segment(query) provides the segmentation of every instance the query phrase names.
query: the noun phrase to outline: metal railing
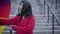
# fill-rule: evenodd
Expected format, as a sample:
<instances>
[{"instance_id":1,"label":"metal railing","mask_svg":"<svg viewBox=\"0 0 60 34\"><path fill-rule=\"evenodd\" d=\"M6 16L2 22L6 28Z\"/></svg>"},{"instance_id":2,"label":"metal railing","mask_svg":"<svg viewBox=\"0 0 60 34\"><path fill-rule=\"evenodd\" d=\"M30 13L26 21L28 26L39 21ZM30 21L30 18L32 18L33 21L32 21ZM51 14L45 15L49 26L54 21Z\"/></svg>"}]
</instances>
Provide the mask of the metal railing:
<instances>
[{"instance_id":1,"label":"metal railing","mask_svg":"<svg viewBox=\"0 0 60 34\"><path fill-rule=\"evenodd\" d=\"M56 1L56 9L52 6L53 2L53 0L52 0L52 4L47 1L49 0L45 0L44 3L44 5L48 6L47 7L47 9L48 21L49 24L49 10L52 14L52 34L54 34L54 29L55 31L54 26L54 20L55 18L57 22L60 26L60 22L56 14L55 13L57 10L56 11L57 7L57 0Z\"/></svg>"}]
</instances>

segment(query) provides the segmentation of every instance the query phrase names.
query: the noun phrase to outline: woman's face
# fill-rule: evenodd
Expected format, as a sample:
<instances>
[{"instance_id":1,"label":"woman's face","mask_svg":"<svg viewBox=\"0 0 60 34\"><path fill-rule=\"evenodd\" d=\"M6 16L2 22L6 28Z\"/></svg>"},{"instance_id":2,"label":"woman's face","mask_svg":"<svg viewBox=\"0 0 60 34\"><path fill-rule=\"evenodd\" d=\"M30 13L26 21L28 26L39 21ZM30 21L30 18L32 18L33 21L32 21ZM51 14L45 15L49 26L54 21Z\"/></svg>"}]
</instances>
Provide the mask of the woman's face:
<instances>
[{"instance_id":1,"label":"woman's face","mask_svg":"<svg viewBox=\"0 0 60 34\"><path fill-rule=\"evenodd\" d=\"M23 7L23 3L21 3L20 7L21 11Z\"/></svg>"}]
</instances>

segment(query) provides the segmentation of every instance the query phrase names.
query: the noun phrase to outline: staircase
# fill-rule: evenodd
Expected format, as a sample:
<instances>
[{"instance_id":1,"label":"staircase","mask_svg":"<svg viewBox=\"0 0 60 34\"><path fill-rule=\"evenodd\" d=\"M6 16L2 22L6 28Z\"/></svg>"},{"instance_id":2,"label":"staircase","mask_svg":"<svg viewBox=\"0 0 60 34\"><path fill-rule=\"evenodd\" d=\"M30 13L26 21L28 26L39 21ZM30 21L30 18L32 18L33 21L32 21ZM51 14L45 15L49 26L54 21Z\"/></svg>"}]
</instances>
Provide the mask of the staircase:
<instances>
[{"instance_id":1,"label":"staircase","mask_svg":"<svg viewBox=\"0 0 60 34\"><path fill-rule=\"evenodd\" d=\"M44 7L43 6L44 3L43 3L43 0L26 0L29 1L31 4L32 5L32 10L35 17L35 29L34 29L34 34L52 34L52 15L51 12L49 13L49 24L47 19L48 19L48 16L47 16L47 8L45 8L46 9L46 12L45 15L44 15L44 10L43 9ZM54 24L55 25L55 28L54 28L55 29L55 33L54 34L60 34L60 26L58 25L56 20L54 20L55 23ZM4 32L3 32L3 34L10 34L10 29L11 29L8 25ZM14 12L11 12L11 14L12 16L10 16L10 18L14 17L14 15L13 15ZM15 31L13 31L13 34L15 34ZM57 13L57 15L60 15ZM57 10L60 11L58 9ZM44 17L44 16L46 16ZM39 2L40 2L40 3ZM14 5L15 6L15 5ZM41 5L41 6L40 6ZM59 6L60 7L60 6ZM59 8L60 9L60 8ZM14 9L15 10L15 9ZM16 12L15 12L16 13ZM59 18L59 17L58 18Z\"/></svg>"},{"instance_id":2,"label":"staircase","mask_svg":"<svg viewBox=\"0 0 60 34\"><path fill-rule=\"evenodd\" d=\"M33 12L35 16L35 19L36 19L36 26L35 26L34 34L52 34L52 15L51 12L49 12L49 24L47 19L48 16L47 16L47 13L45 13L45 18L43 13L44 13L44 10L41 12L41 10L40 10L42 8L43 9L44 7L42 7L38 5L39 4L39 1L42 1L43 2L43 0L33 0L33 1L30 0L31 4L33 5L33 9L36 9L36 10L33 10ZM60 26L57 24L57 21L55 19L54 22L56 22L54 24L55 25L55 33L54 34L60 34ZM40 5L43 5L44 3L41 4L41 2L40 2ZM43 14L40 14L40 12ZM47 8L44 8L47 9ZM38 7L40 7L38 8ZM34 2L34 3L33 3ZM35 7L35 8L34 8ZM37 9L36 8L37 8ZM38 10L38 11L37 11ZM47 10L46 10L47 11ZM36 12L35 11L36 11ZM58 14L57 15L58 15Z\"/></svg>"}]
</instances>

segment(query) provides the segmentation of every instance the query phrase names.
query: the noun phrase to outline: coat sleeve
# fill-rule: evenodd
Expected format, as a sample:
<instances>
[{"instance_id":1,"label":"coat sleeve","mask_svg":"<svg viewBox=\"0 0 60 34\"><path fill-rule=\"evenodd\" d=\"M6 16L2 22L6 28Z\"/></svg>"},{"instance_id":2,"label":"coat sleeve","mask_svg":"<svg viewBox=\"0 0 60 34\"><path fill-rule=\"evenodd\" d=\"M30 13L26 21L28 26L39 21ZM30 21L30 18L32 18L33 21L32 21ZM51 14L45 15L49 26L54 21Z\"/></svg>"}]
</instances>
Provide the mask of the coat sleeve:
<instances>
[{"instance_id":1,"label":"coat sleeve","mask_svg":"<svg viewBox=\"0 0 60 34\"><path fill-rule=\"evenodd\" d=\"M30 19L28 24L25 25L27 26L13 26L12 28L16 31L23 31L28 32L33 31L35 24L35 20L33 16L31 19L31 21ZM26 22L24 23L28 22L28 21L25 20L24 22Z\"/></svg>"},{"instance_id":2,"label":"coat sleeve","mask_svg":"<svg viewBox=\"0 0 60 34\"><path fill-rule=\"evenodd\" d=\"M0 20L0 25L16 25L18 20L20 17L21 16L17 16L11 19L6 19L8 20L4 19Z\"/></svg>"}]
</instances>

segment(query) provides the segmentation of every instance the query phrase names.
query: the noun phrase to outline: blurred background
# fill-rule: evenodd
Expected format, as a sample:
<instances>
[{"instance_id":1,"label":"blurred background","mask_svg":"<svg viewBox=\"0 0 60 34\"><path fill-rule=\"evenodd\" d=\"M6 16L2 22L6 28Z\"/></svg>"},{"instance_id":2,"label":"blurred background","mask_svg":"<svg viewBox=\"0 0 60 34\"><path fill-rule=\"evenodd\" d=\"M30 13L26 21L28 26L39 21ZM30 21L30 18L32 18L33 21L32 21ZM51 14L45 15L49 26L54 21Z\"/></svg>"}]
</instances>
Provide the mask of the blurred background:
<instances>
[{"instance_id":1,"label":"blurred background","mask_svg":"<svg viewBox=\"0 0 60 34\"><path fill-rule=\"evenodd\" d=\"M35 24L34 34L60 34L60 0L26 0L29 1L31 3L32 7L33 15L35 16L35 20L36 26ZM18 15L18 11L19 3L23 0L11 0L11 8L9 18L12 18L16 16L17 13ZM10 26L6 26L5 31L4 29L3 34L15 34L17 33L13 30L12 30Z\"/></svg>"}]
</instances>

